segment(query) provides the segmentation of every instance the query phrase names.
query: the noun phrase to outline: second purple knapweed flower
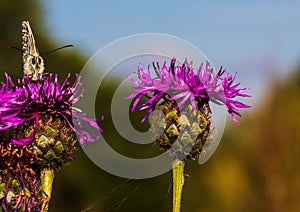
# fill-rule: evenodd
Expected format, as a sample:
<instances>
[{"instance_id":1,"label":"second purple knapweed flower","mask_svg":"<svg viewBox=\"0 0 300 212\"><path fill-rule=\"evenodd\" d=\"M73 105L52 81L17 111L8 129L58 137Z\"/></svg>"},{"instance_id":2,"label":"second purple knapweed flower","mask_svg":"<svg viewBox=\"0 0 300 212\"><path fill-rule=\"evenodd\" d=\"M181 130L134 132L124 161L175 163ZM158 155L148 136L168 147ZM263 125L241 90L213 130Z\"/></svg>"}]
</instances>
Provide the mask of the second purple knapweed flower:
<instances>
[{"instance_id":1,"label":"second purple knapweed flower","mask_svg":"<svg viewBox=\"0 0 300 212\"><path fill-rule=\"evenodd\" d=\"M164 113L153 117L154 121L151 127L153 133L157 144L167 151L176 142L177 147L174 152L170 152L181 159L186 158L196 159L200 156L203 146L210 138L210 132L213 127L211 121L211 113L209 101L221 105L225 105L228 112L234 121L239 125L236 115L240 116L239 108L249 108L249 106L235 99L237 97L251 97L245 92L249 89L243 88L239 88L240 83L234 83L236 75L232 76L226 70L221 67L217 73L214 73L210 63L206 62L205 68L202 63L200 67L197 71L192 66L192 61L190 64L186 59L182 65L176 65L176 60L174 57L168 67L165 61L161 68L158 63L153 63L153 72L149 66L147 71L140 64L137 74L138 79L129 78L135 85L133 92L129 97L134 99L131 110L148 110L142 120L143 123L156 108L160 110Z\"/></svg>"}]
</instances>

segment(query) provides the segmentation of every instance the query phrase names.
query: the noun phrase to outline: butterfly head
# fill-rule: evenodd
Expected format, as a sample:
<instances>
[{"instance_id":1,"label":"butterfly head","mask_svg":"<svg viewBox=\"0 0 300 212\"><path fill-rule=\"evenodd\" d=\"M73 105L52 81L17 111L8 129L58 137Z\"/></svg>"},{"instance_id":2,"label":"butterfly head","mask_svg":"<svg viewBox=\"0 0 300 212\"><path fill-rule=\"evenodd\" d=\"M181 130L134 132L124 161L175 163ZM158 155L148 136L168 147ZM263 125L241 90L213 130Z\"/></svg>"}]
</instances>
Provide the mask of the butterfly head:
<instances>
[{"instance_id":1,"label":"butterfly head","mask_svg":"<svg viewBox=\"0 0 300 212\"><path fill-rule=\"evenodd\" d=\"M26 74L34 81L38 79L39 75L44 73L44 62L42 57L38 55L28 55L26 58L26 60L23 66L24 72L24 74Z\"/></svg>"}]
</instances>

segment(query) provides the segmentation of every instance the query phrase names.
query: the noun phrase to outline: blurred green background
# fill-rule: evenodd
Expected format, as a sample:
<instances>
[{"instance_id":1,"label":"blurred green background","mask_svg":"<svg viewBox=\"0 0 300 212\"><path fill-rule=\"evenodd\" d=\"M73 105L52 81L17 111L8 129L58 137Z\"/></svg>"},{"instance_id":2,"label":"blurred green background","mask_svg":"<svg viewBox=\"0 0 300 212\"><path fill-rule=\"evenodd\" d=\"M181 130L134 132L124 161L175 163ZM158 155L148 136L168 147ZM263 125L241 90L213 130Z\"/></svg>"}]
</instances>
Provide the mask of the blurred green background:
<instances>
[{"instance_id":1,"label":"blurred green background","mask_svg":"<svg viewBox=\"0 0 300 212\"><path fill-rule=\"evenodd\" d=\"M255 110L243 111L243 117L240 121L242 127L237 127L232 121L228 120L224 135L218 148L212 158L205 165L200 165L196 162L188 162L186 166L186 182L183 196L182 211L300 211L300 203L297 198L300 191L300 172L299 168L300 156L300 68L293 68L285 78L269 76L264 90L259 91L263 98L255 101ZM78 160L74 161L72 165L64 167L59 171L56 177L50 211L172 211L172 205L171 172L152 179L138 180L130 180L117 177L103 171L91 162L85 155L80 148L75 155ZM40 52L45 52L66 44L52 38L50 31L44 19L45 6L37 1L32 0L15 2L6 0L0 2L0 78L3 82L5 72L10 73L15 81L22 76L21 53L7 48L9 46L21 47L21 21L30 20ZM100 103L109 101L118 81L110 81L96 105L101 105L99 113L104 114L106 118L101 124L105 132L105 138L110 141L112 146L121 152L129 153L134 150L139 153L138 155L148 154L149 148L156 149L149 145L146 151L136 145L129 144L121 138L115 130L111 128L110 107ZM72 48L59 51L45 56L46 68L47 72L59 73L63 77L69 72L75 73L80 71L88 58L79 48ZM148 126L144 126L141 130L145 130Z\"/></svg>"}]
</instances>

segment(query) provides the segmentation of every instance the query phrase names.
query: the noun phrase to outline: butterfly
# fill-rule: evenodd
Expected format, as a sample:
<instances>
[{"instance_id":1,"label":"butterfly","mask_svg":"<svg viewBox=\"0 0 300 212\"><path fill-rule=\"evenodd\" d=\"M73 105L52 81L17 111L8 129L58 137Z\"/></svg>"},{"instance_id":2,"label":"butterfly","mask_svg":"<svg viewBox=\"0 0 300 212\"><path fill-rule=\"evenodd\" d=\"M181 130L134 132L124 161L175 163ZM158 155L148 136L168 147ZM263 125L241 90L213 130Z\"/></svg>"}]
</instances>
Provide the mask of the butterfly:
<instances>
[{"instance_id":1,"label":"butterfly","mask_svg":"<svg viewBox=\"0 0 300 212\"><path fill-rule=\"evenodd\" d=\"M37 80L39 75L44 73L45 66L43 58L40 55L35 43L35 40L30 25L28 21L23 21L22 24L22 46L23 58L22 56L23 62L23 69L24 75L28 75L31 79L31 80L35 81Z\"/></svg>"}]
</instances>

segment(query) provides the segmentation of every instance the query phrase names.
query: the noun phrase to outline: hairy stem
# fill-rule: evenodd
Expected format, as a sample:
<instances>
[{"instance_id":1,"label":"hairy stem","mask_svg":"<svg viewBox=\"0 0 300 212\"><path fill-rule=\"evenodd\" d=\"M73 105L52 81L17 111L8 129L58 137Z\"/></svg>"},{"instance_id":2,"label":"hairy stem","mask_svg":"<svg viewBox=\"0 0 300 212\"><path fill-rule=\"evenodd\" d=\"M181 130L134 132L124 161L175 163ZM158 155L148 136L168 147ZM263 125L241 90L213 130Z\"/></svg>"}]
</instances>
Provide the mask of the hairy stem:
<instances>
[{"instance_id":1,"label":"hairy stem","mask_svg":"<svg viewBox=\"0 0 300 212\"><path fill-rule=\"evenodd\" d=\"M183 184L184 186L184 167L185 163L184 161L176 160L173 165L173 212L180 212L181 203Z\"/></svg>"},{"instance_id":2,"label":"hairy stem","mask_svg":"<svg viewBox=\"0 0 300 212\"><path fill-rule=\"evenodd\" d=\"M54 170L52 169L43 169L41 173L41 179L42 187L45 193L44 195L43 193L43 205L42 207L44 212L47 212L49 208L49 202L51 197L53 181L54 181Z\"/></svg>"}]
</instances>

